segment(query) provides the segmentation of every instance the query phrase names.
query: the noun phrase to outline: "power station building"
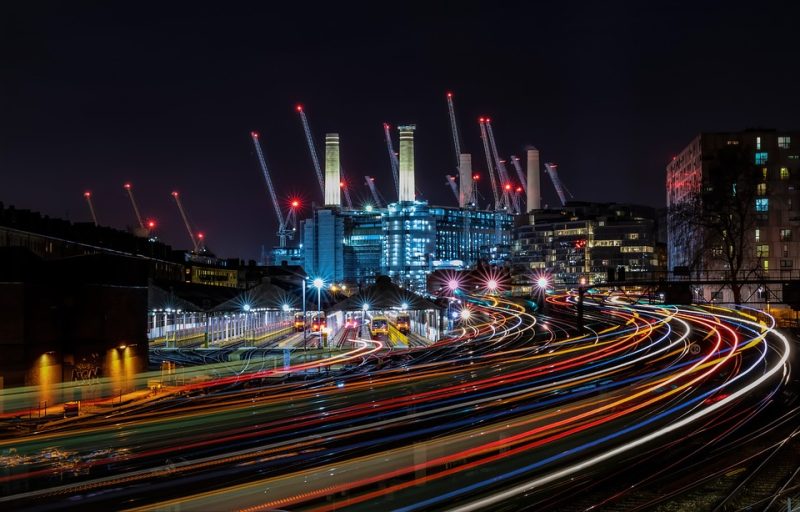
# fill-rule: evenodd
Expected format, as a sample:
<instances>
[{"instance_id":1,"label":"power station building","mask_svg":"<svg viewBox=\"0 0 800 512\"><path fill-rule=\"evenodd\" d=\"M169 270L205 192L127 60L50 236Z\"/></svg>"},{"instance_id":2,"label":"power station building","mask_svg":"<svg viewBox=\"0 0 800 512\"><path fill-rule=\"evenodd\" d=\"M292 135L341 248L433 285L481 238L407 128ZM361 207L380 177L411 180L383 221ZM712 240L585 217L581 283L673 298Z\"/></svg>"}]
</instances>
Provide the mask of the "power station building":
<instances>
[{"instance_id":1,"label":"power station building","mask_svg":"<svg viewBox=\"0 0 800 512\"><path fill-rule=\"evenodd\" d=\"M427 275L434 270L442 268L464 269L475 266L483 254L503 254L502 248L510 246L513 217L505 211L483 211L470 208L432 206L415 198L414 169L414 125L398 126L400 132L398 201L378 210L354 210L342 208L339 184L339 137L333 133L326 136L325 207L316 209L311 218L302 221L304 266L308 275L321 277L328 282L342 282L354 287L370 284L378 274L388 275L400 285L413 290L424 291Z\"/></svg>"}]
</instances>

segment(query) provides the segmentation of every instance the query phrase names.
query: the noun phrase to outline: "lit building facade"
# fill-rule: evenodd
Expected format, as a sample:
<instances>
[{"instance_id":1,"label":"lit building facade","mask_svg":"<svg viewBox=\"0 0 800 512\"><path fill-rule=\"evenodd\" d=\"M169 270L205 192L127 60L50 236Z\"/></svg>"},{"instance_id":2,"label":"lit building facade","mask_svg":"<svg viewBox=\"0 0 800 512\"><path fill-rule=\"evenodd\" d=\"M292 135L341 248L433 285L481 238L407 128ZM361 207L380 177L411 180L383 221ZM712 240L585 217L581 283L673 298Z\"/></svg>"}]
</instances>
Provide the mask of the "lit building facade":
<instances>
[{"instance_id":1,"label":"lit building facade","mask_svg":"<svg viewBox=\"0 0 800 512\"><path fill-rule=\"evenodd\" d=\"M747 260L743 267L748 273L773 278L786 277L800 269L800 182L800 132L782 132L771 130L747 130L742 132L724 133L703 133L695 137L667 166L666 186L668 211L691 199L708 185L719 154L725 148L732 146L742 148L755 167L762 172L757 173L756 194L753 205L754 220L752 228L745 235L743 250ZM717 258L713 258L713 251L722 250L717 247L703 247L706 237L697 226L668 221L667 253L669 270L686 266L693 273L724 270ZM732 301L732 290L711 286L696 290L695 300ZM741 294L744 300L764 293L747 286ZM780 291L775 289L773 297L780 297Z\"/></svg>"},{"instance_id":2,"label":"lit building facade","mask_svg":"<svg viewBox=\"0 0 800 512\"><path fill-rule=\"evenodd\" d=\"M334 209L318 210L313 218L304 221L304 238L305 268L308 274L321 276L328 282L340 282L355 286L372 283L377 275L387 275L403 287L420 291L425 289L427 274L436 269L464 269L474 267L480 259L490 259L494 265L508 260L513 218L507 213L433 206L421 201L406 201L391 204L383 210L342 210ZM331 232L338 233L335 237L329 236Z\"/></svg>"},{"instance_id":3,"label":"lit building facade","mask_svg":"<svg viewBox=\"0 0 800 512\"><path fill-rule=\"evenodd\" d=\"M308 275L322 277L327 283L344 281L344 218L338 208L326 208L324 209L315 209L312 218L303 221L303 238L304 268Z\"/></svg>"},{"instance_id":4,"label":"lit building facade","mask_svg":"<svg viewBox=\"0 0 800 512\"><path fill-rule=\"evenodd\" d=\"M658 243L658 227L655 209L647 207L632 205L572 202L560 210L540 210L529 213L529 224L516 227L513 232L511 258L514 270L514 282L530 284L531 276L538 273L548 275L556 287L568 287L578 285L584 280L587 285L607 281L609 269L619 272L638 274L649 273L649 277L664 270L664 246Z\"/></svg>"}]
</instances>

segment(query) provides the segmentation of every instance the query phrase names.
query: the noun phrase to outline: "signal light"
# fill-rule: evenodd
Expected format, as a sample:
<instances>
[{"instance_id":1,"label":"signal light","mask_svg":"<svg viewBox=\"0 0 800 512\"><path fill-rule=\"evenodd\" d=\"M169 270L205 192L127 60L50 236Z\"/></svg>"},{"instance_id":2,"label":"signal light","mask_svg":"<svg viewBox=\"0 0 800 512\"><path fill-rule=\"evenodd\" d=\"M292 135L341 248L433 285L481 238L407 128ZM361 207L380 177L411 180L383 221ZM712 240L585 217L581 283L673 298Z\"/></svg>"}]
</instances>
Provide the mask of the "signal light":
<instances>
[{"instance_id":1,"label":"signal light","mask_svg":"<svg viewBox=\"0 0 800 512\"><path fill-rule=\"evenodd\" d=\"M481 117L480 119L479 117L479 122L482 123L486 122L485 121L485 118Z\"/></svg>"},{"instance_id":2,"label":"signal light","mask_svg":"<svg viewBox=\"0 0 800 512\"><path fill-rule=\"evenodd\" d=\"M300 206L300 202L298 200L294 200L291 202L291 206L295 208L299 207Z\"/></svg>"},{"instance_id":3,"label":"signal light","mask_svg":"<svg viewBox=\"0 0 800 512\"><path fill-rule=\"evenodd\" d=\"M177 191L173 191L171 194L172 196L177 198L179 194L178 193Z\"/></svg>"},{"instance_id":4,"label":"signal light","mask_svg":"<svg viewBox=\"0 0 800 512\"><path fill-rule=\"evenodd\" d=\"M518 186L516 190L516 192L520 193L520 192L524 191L523 190L521 186Z\"/></svg>"},{"instance_id":5,"label":"signal light","mask_svg":"<svg viewBox=\"0 0 800 512\"><path fill-rule=\"evenodd\" d=\"M151 220L150 219L147 223L148 228L152 229L153 228L154 228L156 224L155 221Z\"/></svg>"},{"instance_id":6,"label":"signal light","mask_svg":"<svg viewBox=\"0 0 800 512\"><path fill-rule=\"evenodd\" d=\"M452 98L453 94L452 96L452 92L447 92L447 96L448 98Z\"/></svg>"},{"instance_id":7,"label":"signal light","mask_svg":"<svg viewBox=\"0 0 800 512\"><path fill-rule=\"evenodd\" d=\"M298 104L296 107L297 112L303 112L303 108L301 104Z\"/></svg>"},{"instance_id":8,"label":"signal light","mask_svg":"<svg viewBox=\"0 0 800 512\"><path fill-rule=\"evenodd\" d=\"M506 190L511 190L512 187L511 184L506 184L505 187Z\"/></svg>"},{"instance_id":9,"label":"signal light","mask_svg":"<svg viewBox=\"0 0 800 512\"><path fill-rule=\"evenodd\" d=\"M481 179L480 178L479 174L474 174L473 176L473 180L477 181L477 180Z\"/></svg>"},{"instance_id":10,"label":"signal light","mask_svg":"<svg viewBox=\"0 0 800 512\"><path fill-rule=\"evenodd\" d=\"M198 238L201 240L205 239L204 238L204 234L201 232L202 233L198 233Z\"/></svg>"},{"instance_id":11,"label":"signal light","mask_svg":"<svg viewBox=\"0 0 800 512\"><path fill-rule=\"evenodd\" d=\"M251 136L254 138L259 138L259 136L258 132L253 131L252 133L251 131Z\"/></svg>"},{"instance_id":12,"label":"signal light","mask_svg":"<svg viewBox=\"0 0 800 512\"><path fill-rule=\"evenodd\" d=\"M84 197L88 198L91 197L91 192L87 191L85 192L84 193Z\"/></svg>"},{"instance_id":13,"label":"signal light","mask_svg":"<svg viewBox=\"0 0 800 512\"><path fill-rule=\"evenodd\" d=\"M129 189L131 188L131 184L129 183L125 183L124 186L125 189Z\"/></svg>"}]
</instances>

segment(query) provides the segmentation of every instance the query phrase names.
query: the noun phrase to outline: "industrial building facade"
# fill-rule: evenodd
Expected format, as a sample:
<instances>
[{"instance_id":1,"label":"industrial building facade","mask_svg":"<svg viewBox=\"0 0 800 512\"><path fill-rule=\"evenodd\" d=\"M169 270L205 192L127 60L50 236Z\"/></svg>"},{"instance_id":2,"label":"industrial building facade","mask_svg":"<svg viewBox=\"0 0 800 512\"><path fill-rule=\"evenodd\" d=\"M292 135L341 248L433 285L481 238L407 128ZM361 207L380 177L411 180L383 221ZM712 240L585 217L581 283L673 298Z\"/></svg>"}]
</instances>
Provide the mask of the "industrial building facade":
<instances>
[{"instance_id":1,"label":"industrial building facade","mask_svg":"<svg viewBox=\"0 0 800 512\"><path fill-rule=\"evenodd\" d=\"M354 286L371 283L378 274L391 276L396 283L413 290L425 290L426 276L433 270L443 268L463 269L475 266L484 254L498 254L498 247L508 247L511 238L512 216L504 212L483 211L450 207L429 206L425 201L406 201L390 204L387 209L368 211L333 209L329 208L317 210L313 218L303 221L305 266L309 275L321 276L328 282L342 282ZM333 232L337 233L336 238L329 235Z\"/></svg>"},{"instance_id":2,"label":"industrial building facade","mask_svg":"<svg viewBox=\"0 0 800 512\"><path fill-rule=\"evenodd\" d=\"M575 286L581 283L592 284L606 281L609 269L651 277L657 273L664 271L664 247L658 243L656 213L653 208L633 205L590 203L569 203L562 210L536 210L529 214L529 224L516 227L514 231L511 256L515 283L530 283L534 274L548 275L555 287Z\"/></svg>"},{"instance_id":3,"label":"industrial building facade","mask_svg":"<svg viewBox=\"0 0 800 512\"><path fill-rule=\"evenodd\" d=\"M697 136L668 164L666 182L668 211L672 212L668 224L668 265L671 271L676 267L687 267L693 275L700 277L710 274L721 276L728 270L716 255L724 249L717 246L707 246L710 240L698 224L677 222L675 211L707 190L719 165L718 157L724 150L739 149L756 171L751 174L756 182L748 185L755 187L755 196L751 206L752 222L747 228L741 248L745 258L741 272L746 272L749 277L781 278L796 274L800 268L800 200L798 193L800 186L800 132L782 132L766 130L747 130L733 133L703 133ZM733 300L732 291L719 286L707 286L695 289L695 300L729 302ZM775 301L780 297L780 289L767 292L763 286L748 286L741 295L745 301L752 297L771 294Z\"/></svg>"}]
</instances>

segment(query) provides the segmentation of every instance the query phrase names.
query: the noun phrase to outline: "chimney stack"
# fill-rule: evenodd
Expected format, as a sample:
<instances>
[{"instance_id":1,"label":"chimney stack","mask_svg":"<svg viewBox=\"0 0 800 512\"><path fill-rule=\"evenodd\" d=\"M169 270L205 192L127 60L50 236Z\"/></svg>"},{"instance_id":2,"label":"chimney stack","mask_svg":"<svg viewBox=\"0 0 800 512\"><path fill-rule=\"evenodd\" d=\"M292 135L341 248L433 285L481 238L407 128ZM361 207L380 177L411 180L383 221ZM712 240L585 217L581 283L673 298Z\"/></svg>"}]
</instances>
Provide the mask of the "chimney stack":
<instances>
[{"instance_id":1,"label":"chimney stack","mask_svg":"<svg viewBox=\"0 0 800 512\"><path fill-rule=\"evenodd\" d=\"M473 196L473 187L471 154L465 153L459 154L459 208L466 208L470 203Z\"/></svg>"},{"instance_id":2,"label":"chimney stack","mask_svg":"<svg viewBox=\"0 0 800 512\"><path fill-rule=\"evenodd\" d=\"M540 180L539 153L536 148L527 149L527 211L537 210L541 208L540 199L541 199Z\"/></svg>"},{"instance_id":3,"label":"chimney stack","mask_svg":"<svg viewBox=\"0 0 800 512\"><path fill-rule=\"evenodd\" d=\"M325 137L325 200L324 204L327 206L341 206L340 168L339 147L339 137L338 133L328 133Z\"/></svg>"},{"instance_id":4,"label":"chimney stack","mask_svg":"<svg viewBox=\"0 0 800 512\"><path fill-rule=\"evenodd\" d=\"M414 135L415 125L403 125L398 127L399 133L399 201L415 201L414 163Z\"/></svg>"}]
</instances>

